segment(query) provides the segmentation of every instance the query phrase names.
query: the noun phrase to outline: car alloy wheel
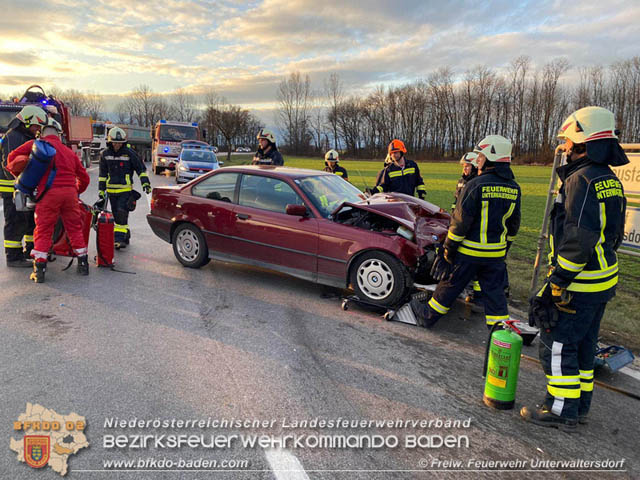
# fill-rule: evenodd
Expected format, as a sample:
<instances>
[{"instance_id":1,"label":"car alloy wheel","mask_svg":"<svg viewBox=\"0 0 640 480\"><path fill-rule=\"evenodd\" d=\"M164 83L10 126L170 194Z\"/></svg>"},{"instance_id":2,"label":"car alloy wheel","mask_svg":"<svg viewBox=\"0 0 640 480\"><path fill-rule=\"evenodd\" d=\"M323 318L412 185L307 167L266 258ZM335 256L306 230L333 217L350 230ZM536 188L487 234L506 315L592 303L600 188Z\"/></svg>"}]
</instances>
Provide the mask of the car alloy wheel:
<instances>
[{"instance_id":1,"label":"car alloy wheel","mask_svg":"<svg viewBox=\"0 0 640 480\"><path fill-rule=\"evenodd\" d=\"M382 300L389 296L393 290L395 282L393 273L388 265L382 260L375 258L371 258L363 262L359 267L357 273L357 280L359 289L367 295L371 299L378 300Z\"/></svg>"},{"instance_id":2,"label":"car alloy wheel","mask_svg":"<svg viewBox=\"0 0 640 480\"><path fill-rule=\"evenodd\" d=\"M193 231L189 229L181 230L176 237L176 248L181 258L187 262L193 262L197 259L200 252L200 241Z\"/></svg>"}]
</instances>

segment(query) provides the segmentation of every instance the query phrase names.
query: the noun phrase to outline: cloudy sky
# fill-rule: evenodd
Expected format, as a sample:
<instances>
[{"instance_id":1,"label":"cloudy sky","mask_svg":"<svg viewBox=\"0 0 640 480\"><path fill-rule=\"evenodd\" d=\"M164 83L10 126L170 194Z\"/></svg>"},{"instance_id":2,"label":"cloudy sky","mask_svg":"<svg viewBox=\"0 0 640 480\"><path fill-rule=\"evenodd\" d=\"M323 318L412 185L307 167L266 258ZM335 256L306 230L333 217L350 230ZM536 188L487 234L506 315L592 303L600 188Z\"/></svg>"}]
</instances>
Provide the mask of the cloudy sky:
<instances>
[{"instance_id":1,"label":"cloudy sky","mask_svg":"<svg viewBox=\"0 0 640 480\"><path fill-rule=\"evenodd\" d=\"M440 66L451 66L457 73L479 64L501 69L520 54L529 55L537 66L557 57L567 57L573 67L602 64L632 57L640 52L640 0L530 1L479 1L381 0L351 2L342 0L256 0L249 2L225 0L1 0L2 18L0 29L0 93L17 92L32 83L118 95L144 83L157 92L170 92L180 87L196 91L213 88L230 101L258 110L274 101L277 84L288 73L296 70L310 75L316 89L331 72L338 72L348 89L359 92L381 84L401 83L425 76Z\"/></svg>"}]
</instances>

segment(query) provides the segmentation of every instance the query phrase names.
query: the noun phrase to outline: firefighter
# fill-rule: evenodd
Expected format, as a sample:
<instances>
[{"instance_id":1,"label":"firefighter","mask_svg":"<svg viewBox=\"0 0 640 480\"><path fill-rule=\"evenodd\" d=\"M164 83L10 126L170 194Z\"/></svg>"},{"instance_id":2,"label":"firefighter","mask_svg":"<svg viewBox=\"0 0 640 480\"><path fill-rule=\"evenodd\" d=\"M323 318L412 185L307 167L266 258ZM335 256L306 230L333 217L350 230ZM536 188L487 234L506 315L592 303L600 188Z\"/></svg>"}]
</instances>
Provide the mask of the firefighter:
<instances>
[{"instance_id":1,"label":"firefighter","mask_svg":"<svg viewBox=\"0 0 640 480\"><path fill-rule=\"evenodd\" d=\"M285 164L283 158L276 146L276 139L274 134L269 130L265 129L261 129L258 134L257 137L259 143L259 147L253 159L252 164L255 165L266 165L281 166Z\"/></svg>"},{"instance_id":2,"label":"firefighter","mask_svg":"<svg viewBox=\"0 0 640 480\"><path fill-rule=\"evenodd\" d=\"M385 170L387 166L389 166L392 162L391 155L387 154L383 163L383 169L380 170L377 175L376 178L375 186L377 187L380 183L382 179Z\"/></svg>"},{"instance_id":3,"label":"firefighter","mask_svg":"<svg viewBox=\"0 0 640 480\"><path fill-rule=\"evenodd\" d=\"M82 229L82 216L78 200L79 194L85 191L90 181L88 174L75 153L61 142L59 136L63 132L60 124L51 117L39 137L55 148L55 155L48 170L44 175L37 188L38 194L35 213L34 249L30 252L33 259L33 272L29 277L37 283L44 283L48 253L52 245L52 239L56 223L61 218L74 252L78 258L77 272L82 275L89 275L87 248ZM15 168L24 168L24 165L14 165L20 156L28 155L31 150L38 150L38 145L32 139L11 152L8 158L8 166L16 176L21 172ZM48 186L49 172L55 167L55 176Z\"/></svg>"},{"instance_id":4,"label":"firefighter","mask_svg":"<svg viewBox=\"0 0 640 480\"><path fill-rule=\"evenodd\" d=\"M458 199L444 246L439 248L431 273L439 283L427 306L413 299L411 305L419 325L430 329L448 311L457 297L474 277L478 278L483 294L486 322L488 328L509 318L504 287L506 265L504 258L520 226L520 214L521 192L510 167L512 146L510 141L502 136L490 135L481 141L476 148L479 175L465 184Z\"/></svg>"},{"instance_id":5,"label":"firefighter","mask_svg":"<svg viewBox=\"0 0 640 480\"><path fill-rule=\"evenodd\" d=\"M107 147L101 154L99 169L99 202L104 203L104 199L108 197L115 220L114 235L115 249L125 248L129 244L131 235L128 223L129 212L133 210L137 192L133 191L132 179L134 172L138 174L143 190L148 195L151 191L151 187L144 163L139 158L133 150L126 146L126 134L124 130L118 127L113 127L108 131Z\"/></svg>"},{"instance_id":6,"label":"firefighter","mask_svg":"<svg viewBox=\"0 0 640 480\"><path fill-rule=\"evenodd\" d=\"M540 359L547 378L547 392L543 404L538 407L523 407L520 413L525 420L540 425L571 431L576 429L578 423L586 423L593 392L594 359L600 324L608 301L614 297L618 280L617 250L623 240L626 202L622 185L610 167L623 166L629 162L618 142L614 114L605 108L591 106L580 109L570 115L562 125L558 137L565 142L559 147L566 153L567 163L556 170L562 183L551 216L551 269L545 284L531 301L529 322L540 327Z\"/></svg>"},{"instance_id":7,"label":"firefighter","mask_svg":"<svg viewBox=\"0 0 640 480\"><path fill-rule=\"evenodd\" d=\"M338 164L339 160L339 155L337 151L332 149L328 151L325 155L325 166L324 171L337 175L348 181L348 174L347 170Z\"/></svg>"},{"instance_id":8,"label":"firefighter","mask_svg":"<svg viewBox=\"0 0 640 480\"><path fill-rule=\"evenodd\" d=\"M451 206L451 211L453 212L460 194L465 184L470 180L478 175L477 153L473 152L468 152L461 157L460 164L463 165L462 175L457 184L453 202Z\"/></svg>"},{"instance_id":9,"label":"firefighter","mask_svg":"<svg viewBox=\"0 0 640 480\"><path fill-rule=\"evenodd\" d=\"M460 164L463 165L462 175L457 184L453 202L451 208L452 214L454 210L460 194L465 184L478 175L477 162L477 158L478 154L472 151L464 154L460 160ZM465 302L471 305L473 311L479 312L483 311L482 296L481 288L478 280L475 277L472 283L471 288L467 288L469 293L465 296Z\"/></svg>"},{"instance_id":10,"label":"firefighter","mask_svg":"<svg viewBox=\"0 0 640 480\"><path fill-rule=\"evenodd\" d=\"M2 195L5 224L4 225L4 243L7 267L31 267L30 253L33 246L34 215L33 211L27 212L20 212L16 211L13 199L15 177L6 169L9 153L27 141L35 139L42 127L46 125L48 117L44 110L36 106L28 105L23 108L9 125L9 129L0 144L0 149L2 165L0 169L0 191Z\"/></svg>"},{"instance_id":11,"label":"firefighter","mask_svg":"<svg viewBox=\"0 0 640 480\"><path fill-rule=\"evenodd\" d=\"M424 199L426 195L426 189L417 164L413 161L405 158L407 151L404 144L401 140L395 139L388 145L388 152L392 161L384 170L378 183L370 193L391 192L403 193L412 196L417 191L419 198Z\"/></svg>"}]
</instances>

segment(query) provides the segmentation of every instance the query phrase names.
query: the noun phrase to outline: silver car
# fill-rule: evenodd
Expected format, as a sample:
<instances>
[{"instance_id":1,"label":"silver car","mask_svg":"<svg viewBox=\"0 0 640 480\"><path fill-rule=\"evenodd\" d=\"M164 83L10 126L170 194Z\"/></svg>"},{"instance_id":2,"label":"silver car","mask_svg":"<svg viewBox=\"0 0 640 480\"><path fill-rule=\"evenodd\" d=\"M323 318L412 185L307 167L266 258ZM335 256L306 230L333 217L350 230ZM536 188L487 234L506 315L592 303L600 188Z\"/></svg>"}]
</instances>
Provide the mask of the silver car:
<instances>
[{"instance_id":1,"label":"silver car","mask_svg":"<svg viewBox=\"0 0 640 480\"><path fill-rule=\"evenodd\" d=\"M216 169L220 168L220 164L214 152L210 149L194 148L196 149L187 148L183 148L179 156L178 162L176 166L176 184L185 183L204 174Z\"/></svg>"}]
</instances>

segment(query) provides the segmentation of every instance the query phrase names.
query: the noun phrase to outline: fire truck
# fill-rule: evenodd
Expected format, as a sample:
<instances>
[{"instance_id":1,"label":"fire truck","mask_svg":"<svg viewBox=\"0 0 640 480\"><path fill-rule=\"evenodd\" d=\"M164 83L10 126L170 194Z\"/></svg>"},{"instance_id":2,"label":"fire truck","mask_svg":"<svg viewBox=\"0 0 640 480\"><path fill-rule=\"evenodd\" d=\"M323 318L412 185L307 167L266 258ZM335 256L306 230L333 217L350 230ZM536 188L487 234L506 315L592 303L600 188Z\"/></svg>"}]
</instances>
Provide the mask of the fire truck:
<instances>
[{"instance_id":1,"label":"fire truck","mask_svg":"<svg viewBox=\"0 0 640 480\"><path fill-rule=\"evenodd\" d=\"M181 150L181 142L188 140L201 140L201 132L197 123L180 122L161 120L156 123L152 133L152 169L155 174L159 174L166 170L174 170Z\"/></svg>"},{"instance_id":2,"label":"fire truck","mask_svg":"<svg viewBox=\"0 0 640 480\"><path fill-rule=\"evenodd\" d=\"M46 94L43 88L37 85L33 85L27 88L21 99L15 99L7 101L0 100L0 139L9 128L9 124L25 105L36 105L40 107L59 122L63 128L62 141L76 153L85 166L88 166L86 157L82 153L83 145L88 145L92 140L91 122L89 117L72 116L69 110L62 101Z\"/></svg>"}]
</instances>

